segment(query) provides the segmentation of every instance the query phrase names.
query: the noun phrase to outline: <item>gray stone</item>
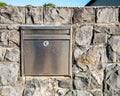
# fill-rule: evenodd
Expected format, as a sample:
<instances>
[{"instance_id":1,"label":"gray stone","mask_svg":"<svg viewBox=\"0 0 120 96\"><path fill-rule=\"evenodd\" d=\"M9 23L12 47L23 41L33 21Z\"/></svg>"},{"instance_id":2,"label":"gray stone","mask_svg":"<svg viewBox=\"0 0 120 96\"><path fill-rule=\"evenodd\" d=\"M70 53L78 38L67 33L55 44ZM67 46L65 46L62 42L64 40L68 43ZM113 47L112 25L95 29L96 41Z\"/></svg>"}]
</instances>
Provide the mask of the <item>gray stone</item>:
<instances>
[{"instance_id":1,"label":"gray stone","mask_svg":"<svg viewBox=\"0 0 120 96\"><path fill-rule=\"evenodd\" d=\"M6 56L5 54L5 59L11 61L20 61L20 50L18 48L14 48L12 49L7 49Z\"/></svg>"},{"instance_id":2,"label":"gray stone","mask_svg":"<svg viewBox=\"0 0 120 96\"><path fill-rule=\"evenodd\" d=\"M79 72L80 71L76 64L73 64L72 69L72 73L74 74Z\"/></svg>"},{"instance_id":3,"label":"gray stone","mask_svg":"<svg viewBox=\"0 0 120 96\"><path fill-rule=\"evenodd\" d=\"M97 79L94 75L95 74L90 74L89 76L88 74L89 86L88 88L89 90L94 89L101 89L102 88L102 84L103 83L99 84L99 80L98 82ZM99 75L98 74L98 76L99 76Z\"/></svg>"},{"instance_id":4,"label":"gray stone","mask_svg":"<svg viewBox=\"0 0 120 96\"><path fill-rule=\"evenodd\" d=\"M94 69L92 72L89 68L85 71L83 70L84 71L80 71L80 72L75 74L75 80L74 78L75 82L74 80L75 88L77 89L81 89L79 90L83 89L87 90L88 88L90 90L96 88L101 88L103 81L103 71L99 71Z\"/></svg>"},{"instance_id":5,"label":"gray stone","mask_svg":"<svg viewBox=\"0 0 120 96\"><path fill-rule=\"evenodd\" d=\"M118 24L114 25L111 25L110 28L110 33L108 34L113 34L120 35L120 25L116 25Z\"/></svg>"},{"instance_id":6,"label":"gray stone","mask_svg":"<svg viewBox=\"0 0 120 96\"><path fill-rule=\"evenodd\" d=\"M79 90L75 91L77 92L77 95L75 96L94 96L88 92ZM95 94L95 96L96 96L96 95Z\"/></svg>"},{"instance_id":7,"label":"gray stone","mask_svg":"<svg viewBox=\"0 0 120 96\"><path fill-rule=\"evenodd\" d=\"M93 34L93 26L91 25L82 25L78 28L76 28L76 36L75 40L78 45L90 45L91 43L92 38Z\"/></svg>"},{"instance_id":8,"label":"gray stone","mask_svg":"<svg viewBox=\"0 0 120 96\"><path fill-rule=\"evenodd\" d=\"M105 25L101 24L96 24L98 25L94 25L94 31L97 33L110 33L110 29L108 25L104 24Z\"/></svg>"},{"instance_id":9,"label":"gray stone","mask_svg":"<svg viewBox=\"0 0 120 96\"><path fill-rule=\"evenodd\" d=\"M4 56L5 56L6 49L0 46L0 61L4 60Z\"/></svg>"},{"instance_id":10,"label":"gray stone","mask_svg":"<svg viewBox=\"0 0 120 96\"><path fill-rule=\"evenodd\" d=\"M72 8L68 8L56 7L45 7L44 10L44 24L51 24L56 25L67 24L71 24L72 22Z\"/></svg>"},{"instance_id":11,"label":"gray stone","mask_svg":"<svg viewBox=\"0 0 120 96\"><path fill-rule=\"evenodd\" d=\"M87 89L88 88L88 84L89 82L87 78L83 77L80 78L75 80L74 79L74 83L75 89L81 90L82 89Z\"/></svg>"},{"instance_id":12,"label":"gray stone","mask_svg":"<svg viewBox=\"0 0 120 96\"><path fill-rule=\"evenodd\" d=\"M87 46L88 47L84 46L86 47L75 47L74 52L74 58L76 59L81 55L86 52L87 49L88 51L89 47Z\"/></svg>"},{"instance_id":13,"label":"gray stone","mask_svg":"<svg viewBox=\"0 0 120 96\"><path fill-rule=\"evenodd\" d=\"M107 40L107 34L103 33L98 33L94 32L93 44L99 45L100 44L104 44L102 45L106 44Z\"/></svg>"},{"instance_id":14,"label":"gray stone","mask_svg":"<svg viewBox=\"0 0 120 96\"><path fill-rule=\"evenodd\" d=\"M49 79L33 79L31 80L26 80L26 86L24 90L23 96L54 96L56 92L55 90L57 89L55 89L56 83L55 85L56 81L55 80Z\"/></svg>"},{"instance_id":15,"label":"gray stone","mask_svg":"<svg viewBox=\"0 0 120 96\"><path fill-rule=\"evenodd\" d=\"M9 34L10 33L2 30L0 30L0 31L0 44L3 45L8 45ZM7 29L7 31L8 31L8 30Z\"/></svg>"},{"instance_id":16,"label":"gray stone","mask_svg":"<svg viewBox=\"0 0 120 96\"><path fill-rule=\"evenodd\" d=\"M104 95L107 96L120 96L120 72L119 74L120 66L117 64L110 64L106 67L105 71L104 84Z\"/></svg>"},{"instance_id":17,"label":"gray stone","mask_svg":"<svg viewBox=\"0 0 120 96\"><path fill-rule=\"evenodd\" d=\"M65 89L61 88L60 90L60 88L57 90L58 96L63 96L70 91L68 90L70 89Z\"/></svg>"},{"instance_id":18,"label":"gray stone","mask_svg":"<svg viewBox=\"0 0 120 96\"><path fill-rule=\"evenodd\" d=\"M72 88L72 82L69 80L59 80L58 85L59 87L64 88Z\"/></svg>"},{"instance_id":19,"label":"gray stone","mask_svg":"<svg viewBox=\"0 0 120 96\"><path fill-rule=\"evenodd\" d=\"M97 23L118 23L118 19L119 9L117 8L100 8L98 9L97 10Z\"/></svg>"},{"instance_id":20,"label":"gray stone","mask_svg":"<svg viewBox=\"0 0 120 96\"><path fill-rule=\"evenodd\" d=\"M43 7L35 7L29 6L31 7L27 7L26 12L26 24L43 24Z\"/></svg>"},{"instance_id":21,"label":"gray stone","mask_svg":"<svg viewBox=\"0 0 120 96\"><path fill-rule=\"evenodd\" d=\"M9 45L11 46L15 45L19 46L20 40L19 42L20 36L20 35L18 31L14 31L12 32L13 31L9 32Z\"/></svg>"},{"instance_id":22,"label":"gray stone","mask_svg":"<svg viewBox=\"0 0 120 96\"><path fill-rule=\"evenodd\" d=\"M71 92L73 91L68 91L64 96L73 96L75 95Z\"/></svg>"},{"instance_id":23,"label":"gray stone","mask_svg":"<svg viewBox=\"0 0 120 96\"><path fill-rule=\"evenodd\" d=\"M81 72L85 72L89 70L90 68L86 65L81 64L78 62L77 61L77 65L80 71Z\"/></svg>"},{"instance_id":24,"label":"gray stone","mask_svg":"<svg viewBox=\"0 0 120 96\"><path fill-rule=\"evenodd\" d=\"M28 88L24 90L23 95L24 96L33 96L35 89L33 88Z\"/></svg>"},{"instance_id":25,"label":"gray stone","mask_svg":"<svg viewBox=\"0 0 120 96\"><path fill-rule=\"evenodd\" d=\"M97 76L93 76L95 75L90 72L84 73L86 72L82 73L81 71L82 75L80 74L79 76L75 75L76 76L74 80L74 84L73 82L75 89L80 90L88 90L88 91L92 89L101 89L102 85L102 83L103 81L100 82L96 77ZM98 77L100 76L99 74Z\"/></svg>"},{"instance_id":26,"label":"gray stone","mask_svg":"<svg viewBox=\"0 0 120 96\"><path fill-rule=\"evenodd\" d=\"M7 86L3 86L5 87L0 87L0 96L22 96L22 92L21 89L15 87Z\"/></svg>"},{"instance_id":27,"label":"gray stone","mask_svg":"<svg viewBox=\"0 0 120 96\"><path fill-rule=\"evenodd\" d=\"M108 60L108 62L120 62L120 49L119 51L120 45L120 36L112 36L108 41L108 43L106 47L107 56Z\"/></svg>"},{"instance_id":28,"label":"gray stone","mask_svg":"<svg viewBox=\"0 0 120 96\"><path fill-rule=\"evenodd\" d=\"M95 44L99 45L100 44L106 44L108 35L106 34L110 32L109 31L108 27L104 25L105 26L101 25L103 26L99 25L95 25L97 26L94 26L94 30L93 39L92 43Z\"/></svg>"},{"instance_id":29,"label":"gray stone","mask_svg":"<svg viewBox=\"0 0 120 96\"><path fill-rule=\"evenodd\" d=\"M91 48L93 47L89 46L79 46L81 47L76 47L74 50L74 56L76 63L77 67L79 67L79 69L77 68L79 70L76 70L76 74L77 73L80 71L87 71L89 69L86 67L87 66L82 63L80 62L82 61L79 62L79 57L80 57L85 54L86 54L87 51ZM82 59L80 58L81 61ZM75 71L75 70L74 69L74 71Z\"/></svg>"},{"instance_id":30,"label":"gray stone","mask_svg":"<svg viewBox=\"0 0 120 96\"><path fill-rule=\"evenodd\" d=\"M72 90L72 96L77 96L77 94L76 90Z\"/></svg>"},{"instance_id":31,"label":"gray stone","mask_svg":"<svg viewBox=\"0 0 120 96\"><path fill-rule=\"evenodd\" d=\"M15 63L16 64L12 63L14 64L5 63L7 64L3 63L0 63L0 85L5 86L15 86L17 82L18 77L19 65Z\"/></svg>"},{"instance_id":32,"label":"gray stone","mask_svg":"<svg viewBox=\"0 0 120 96\"><path fill-rule=\"evenodd\" d=\"M80 80L78 79L82 77L87 78L88 76L88 72L82 71L84 72L79 72L75 74L75 78L73 79L78 80ZM90 73L90 72L89 71L89 73Z\"/></svg>"},{"instance_id":33,"label":"gray stone","mask_svg":"<svg viewBox=\"0 0 120 96\"><path fill-rule=\"evenodd\" d=\"M100 85L100 88L103 84L104 77L104 73L103 70L99 71L101 70L93 70L95 71L91 71L91 73L93 77L97 82L98 85Z\"/></svg>"},{"instance_id":34,"label":"gray stone","mask_svg":"<svg viewBox=\"0 0 120 96\"><path fill-rule=\"evenodd\" d=\"M93 46L78 46L80 47L75 47L74 50L74 57L76 60L79 56L84 54L88 52L87 51L93 48Z\"/></svg>"},{"instance_id":35,"label":"gray stone","mask_svg":"<svg viewBox=\"0 0 120 96\"><path fill-rule=\"evenodd\" d=\"M21 25L8 25L6 26L8 30L19 30L20 26Z\"/></svg>"},{"instance_id":36,"label":"gray stone","mask_svg":"<svg viewBox=\"0 0 120 96\"><path fill-rule=\"evenodd\" d=\"M10 24L12 25L8 24L0 24L0 30L8 30L6 29L11 30L18 30L20 25L15 24L15 25Z\"/></svg>"},{"instance_id":37,"label":"gray stone","mask_svg":"<svg viewBox=\"0 0 120 96\"><path fill-rule=\"evenodd\" d=\"M15 45L19 46L19 32L17 31L10 30L12 31L8 30L1 30L0 33L0 40L2 44L0 45L11 46L15 46L13 45L17 46Z\"/></svg>"},{"instance_id":38,"label":"gray stone","mask_svg":"<svg viewBox=\"0 0 120 96\"><path fill-rule=\"evenodd\" d=\"M73 16L73 23L84 23L85 22L90 23L95 22L95 17L93 8L74 8L74 9L73 13L74 11Z\"/></svg>"},{"instance_id":39,"label":"gray stone","mask_svg":"<svg viewBox=\"0 0 120 96\"><path fill-rule=\"evenodd\" d=\"M69 90L68 93L67 91L65 95L59 95L62 96L78 96L77 93L77 91L75 90Z\"/></svg>"},{"instance_id":40,"label":"gray stone","mask_svg":"<svg viewBox=\"0 0 120 96\"><path fill-rule=\"evenodd\" d=\"M94 89L96 90L92 90L91 92L93 95L94 96L103 96L102 92L102 88L101 90L99 89Z\"/></svg>"},{"instance_id":41,"label":"gray stone","mask_svg":"<svg viewBox=\"0 0 120 96\"><path fill-rule=\"evenodd\" d=\"M77 61L77 64L83 71L87 71L89 67L89 70L97 70L95 69L100 70L104 68L105 68L106 64L105 66L105 63L107 60L105 48L100 47L96 46L88 46L84 47L80 46L79 49L78 48L77 46L77 49L75 49L75 51L76 52L75 54L74 52L76 63ZM77 51L76 51L77 50L79 50L81 51ZM77 53L78 52L78 55Z\"/></svg>"},{"instance_id":42,"label":"gray stone","mask_svg":"<svg viewBox=\"0 0 120 96\"><path fill-rule=\"evenodd\" d=\"M120 71L120 66L117 64L110 64L106 67L105 72L106 72L105 76L105 80L108 85L113 89L120 89L120 81L119 83L120 76L119 69Z\"/></svg>"},{"instance_id":43,"label":"gray stone","mask_svg":"<svg viewBox=\"0 0 120 96\"><path fill-rule=\"evenodd\" d=\"M0 24L0 30L6 30L7 28L7 26L2 24Z\"/></svg>"},{"instance_id":44,"label":"gray stone","mask_svg":"<svg viewBox=\"0 0 120 96\"><path fill-rule=\"evenodd\" d=\"M24 24L25 22L25 9L26 8L22 7L9 6L5 7L1 7L0 10L0 23L3 24L10 24L13 23L11 24L15 23Z\"/></svg>"}]
</instances>

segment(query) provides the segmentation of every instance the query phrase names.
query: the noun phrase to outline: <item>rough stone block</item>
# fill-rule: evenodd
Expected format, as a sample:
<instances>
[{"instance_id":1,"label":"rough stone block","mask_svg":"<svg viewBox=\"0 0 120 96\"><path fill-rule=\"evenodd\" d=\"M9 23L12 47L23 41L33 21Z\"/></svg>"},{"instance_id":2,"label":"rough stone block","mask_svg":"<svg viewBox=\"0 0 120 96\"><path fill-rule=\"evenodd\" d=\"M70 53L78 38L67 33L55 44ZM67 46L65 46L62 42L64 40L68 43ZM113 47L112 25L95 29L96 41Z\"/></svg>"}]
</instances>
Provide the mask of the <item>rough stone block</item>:
<instances>
[{"instance_id":1,"label":"rough stone block","mask_svg":"<svg viewBox=\"0 0 120 96\"><path fill-rule=\"evenodd\" d=\"M79 68L75 65L77 64L73 64L72 69L73 76L74 74L79 72Z\"/></svg>"},{"instance_id":2,"label":"rough stone block","mask_svg":"<svg viewBox=\"0 0 120 96\"><path fill-rule=\"evenodd\" d=\"M27 7L26 12L26 24L43 24L43 7Z\"/></svg>"},{"instance_id":3,"label":"rough stone block","mask_svg":"<svg viewBox=\"0 0 120 96\"><path fill-rule=\"evenodd\" d=\"M2 24L0 24L0 30L6 30L7 28L7 26Z\"/></svg>"},{"instance_id":4,"label":"rough stone block","mask_svg":"<svg viewBox=\"0 0 120 96\"><path fill-rule=\"evenodd\" d=\"M75 96L94 96L89 92L80 90L76 90L77 95ZM95 96L97 96L96 94Z\"/></svg>"},{"instance_id":5,"label":"rough stone block","mask_svg":"<svg viewBox=\"0 0 120 96\"><path fill-rule=\"evenodd\" d=\"M100 47L96 46L82 46L75 48L74 55L74 56L78 66L81 68L83 69L81 70L87 71L88 69L86 68L89 68L89 70L97 70L95 69L99 70L103 69L105 66L105 64L104 64L107 60L105 48Z\"/></svg>"},{"instance_id":6,"label":"rough stone block","mask_svg":"<svg viewBox=\"0 0 120 96\"><path fill-rule=\"evenodd\" d=\"M100 8L98 9L97 10L97 23L117 23L120 21L118 20L119 16L118 18L119 13L119 9L117 8Z\"/></svg>"},{"instance_id":7,"label":"rough stone block","mask_svg":"<svg viewBox=\"0 0 120 96\"><path fill-rule=\"evenodd\" d=\"M0 30L0 41L1 45L10 46L19 46L19 32L18 31L8 30Z\"/></svg>"},{"instance_id":8,"label":"rough stone block","mask_svg":"<svg viewBox=\"0 0 120 96\"><path fill-rule=\"evenodd\" d=\"M24 90L23 95L24 96L33 96L35 89L33 88L28 88ZM40 95L40 94L39 93L39 95Z\"/></svg>"},{"instance_id":9,"label":"rough stone block","mask_svg":"<svg viewBox=\"0 0 120 96\"><path fill-rule=\"evenodd\" d=\"M20 29L20 25L16 25L18 24L14 25L8 25L6 26L8 30L19 30Z\"/></svg>"},{"instance_id":10,"label":"rough stone block","mask_svg":"<svg viewBox=\"0 0 120 96\"><path fill-rule=\"evenodd\" d=\"M90 71L89 69L87 71L80 71L78 73L75 73L74 77L75 76L75 78L78 78L74 80L79 80L79 78L86 78L86 80L88 80L88 78L92 77L91 78L95 78L93 80L96 80L98 85L102 86L103 83L103 77L104 77L103 71L98 71L98 70ZM87 75L87 74L91 74L91 75ZM89 82L88 82L89 83ZM89 85L89 84L88 84Z\"/></svg>"},{"instance_id":11,"label":"rough stone block","mask_svg":"<svg viewBox=\"0 0 120 96\"><path fill-rule=\"evenodd\" d=\"M96 24L98 25L94 25L94 31L98 33L108 33L109 35L110 32L109 25L103 24L105 25L101 24Z\"/></svg>"},{"instance_id":12,"label":"rough stone block","mask_svg":"<svg viewBox=\"0 0 120 96\"><path fill-rule=\"evenodd\" d=\"M95 22L95 17L93 8L74 8L73 15L73 23L85 23L83 22L91 23Z\"/></svg>"},{"instance_id":13,"label":"rough stone block","mask_svg":"<svg viewBox=\"0 0 120 96\"><path fill-rule=\"evenodd\" d=\"M14 25L10 24L12 25L8 24L0 24L0 30L19 30L19 26L21 26L16 24Z\"/></svg>"},{"instance_id":14,"label":"rough stone block","mask_svg":"<svg viewBox=\"0 0 120 96\"><path fill-rule=\"evenodd\" d=\"M55 85L53 85L57 82L55 80L47 79L34 79L30 80L26 80L26 86L23 93L23 96L54 96L55 94Z\"/></svg>"},{"instance_id":15,"label":"rough stone block","mask_svg":"<svg viewBox=\"0 0 120 96\"><path fill-rule=\"evenodd\" d=\"M104 86L104 95L107 96L120 96L120 66L117 64L110 64L106 67L105 71Z\"/></svg>"},{"instance_id":16,"label":"rough stone block","mask_svg":"<svg viewBox=\"0 0 120 96\"><path fill-rule=\"evenodd\" d=\"M88 90L88 91L92 89L101 89L102 87L102 82L100 85L99 82L94 75L89 72L87 73L89 74L82 73L84 74L78 77L76 76L73 83L75 88L75 89L80 90Z\"/></svg>"},{"instance_id":17,"label":"rough stone block","mask_svg":"<svg viewBox=\"0 0 120 96\"><path fill-rule=\"evenodd\" d=\"M103 96L102 89L101 90L99 89L94 89L96 90L91 90L93 91L89 92L93 94L93 96Z\"/></svg>"},{"instance_id":18,"label":"rough stone block","mask_svg":"<svg viewBox=\"0 0 120 96\"><path fill-rule=\"evenodd\" d=\"M103 44L103 45L107 43L107 34L105 33L100 33L94 32L94 36L93 41L92 43L98 45Z\"/></svg>"},{"instance_id":19,"label":"rough stone block","mask_svg":"<svg viewBox=\"0 0 120 96\"><path fill-rule=\"evenodd\" d=\"M8 6L6 7L1 7L0 10L0 23L3 24L12 24L10 23L14 24L12 23L16 24L14 23L23 24L25 23L25 9L26 8L22 7Z\"/></svg>"},{"instance_id":20,"label":"rough stone block","mask_svg":"<svg viewBox=\"0 0 120 96\"><path fill-rule=\"evenodd\" d=\"M56 7L45 7L44 10L44 24L53 24L57 25L66 24L71 24L72 22L72 8L68 8Z\"/></svg>"},{"instance_id":21,"label":"rough stone block","mask_svg":"<svg viewBox=\"0 0 120 96\"><path fill-rule=\"evenodd\" d=\"M118 24L114 25L116 24L108 26L110 27L110 33L108 34L113 34L120 35L120 25Z\"/></svg>"},{"instance_id":22,"label":"rough stone block","mask_svg":"<svg viewBox=\"0 0 120 96\"><path fill-rule=\"evenodd\" d=\"M88 51L91 47L92 49L92 46L81 46L79 47L75 47L74 52L74 56L75 60L77 60L79 56L87 52L87 49Z\"/></svg>"},{"instance_id":23,"label":"rough stone block","mask_svg":"<svg viewBox=\"0 0 120 96\"><path fill-rule=\"evenodd\" d=\"M5 86L15 86L17 82L18 77L19 65L19 64L14 63L16 64L2 63L0 61L0 85Z\"/></svg>"},{"instance_id":24,"label":"rough stone block","mask_svg":"<svg viewBox=\"0 0 120 96\"><path fill-rule=\"evenodd\" d=\"M0 46L0 61L4 60L4 56L5 56L6 49Z\"/></svg>"},{"instance_id":25,"label":"rough stone block","mask_svg":"<svg viewBox=\"0 0 120 96\"><path fill-rule=\"evenodd\" d=\"M88 87L89 82L87 78L83 77L80 78L75 80L74 79L74 83L75 89L81 90L82 89L87 89Z\"/></svg>"},{"instance_id":26,"label":"rough stone block","mask_svg":"<svg viewBox=\"0 0 120 96\"><path fill-rule=\"evenodd\" d=\"M114 36L110 37L110 39L108 41L108 45L107 43L106 50L107 54L108 62L120 62L120 52L119 47L120 49L120 36Z\"/></svg>"},{"instance_id":27,"label":"rough stone block","mask_svg":"<svg viewBox=\"0 0 120 96\"><path fill-rule=\"evenodd\" d=\"M75 96L74 93L73 94L71 90L67 92L64 96Z\"/></svg>"},{"instance_id":28,"label":"rough stone block","mask_svg":"<svg viewBox=\"0 0 120 96\"><path fill-rule=\"evenodd\" d=\"M3 86L5 87L0 87L0 96L22 96L22 92L20 91L21 89L14 87L9 87L11 86L7 87L9 86ZM29 94L29 96L30 96L30 95Z\"/></svg>"},{"instance_id":29,"label":"rough stone block","mask_svg":"<svg viewBox=\"0 0 120 96\"><path fill-rule=\"evenodd\" d=\"M5 57L6 60L13 61L18 61L16 62L20 61L20 50L18 48L15 48L11 49L7 49Z\"/></svg>"},{"instance_id":30,"label":"rough stone block","mask_svg":"<svg viewBox=\"0 0 120 96\"><path fill-rule=\"evenodd\" d=\"M92 43L95 44L100 45L98 44L103 44L103 45L107 43L107 39L108 35L107 34L109 33L109 29L108 26L102 25L95 25L94 28L94 32L92 40L93 40Z\"/></svg>"},{"instance_id":31,"label":"rough stone block","mask_svg":"<svg viewBox=\"0 0 120 96\"><path fill-rule=\"evenodd\" d=\"M66 88L62 89L64 88L59 88L58 90L57 88L57 92L58 94L56 95L61 96L65 96L69 91L69 89L64 89Z\"/></svg>"},{"instance_id":32,"label":"rough stone block","mask_svg":"<svg viewBox=\"0 0 120 96\"><path fill-rule=\"evenodd\" d=\"M69 80L59 80L58 85L59 87L64 88L72 88L72 82Z\"/></svg>"},{"instance_id":33,"label":"rough stone block","mask_svg":"<svg viewBox=\"0 0 120 96\"><path fill-rule=\"evenodd\" d=\"M92 38L93 34L93 26L91 25L82 25L78 28L76 28L76 33L75 40L78 45L90 45L91 43Z\"/></svg>"}]
</instances>

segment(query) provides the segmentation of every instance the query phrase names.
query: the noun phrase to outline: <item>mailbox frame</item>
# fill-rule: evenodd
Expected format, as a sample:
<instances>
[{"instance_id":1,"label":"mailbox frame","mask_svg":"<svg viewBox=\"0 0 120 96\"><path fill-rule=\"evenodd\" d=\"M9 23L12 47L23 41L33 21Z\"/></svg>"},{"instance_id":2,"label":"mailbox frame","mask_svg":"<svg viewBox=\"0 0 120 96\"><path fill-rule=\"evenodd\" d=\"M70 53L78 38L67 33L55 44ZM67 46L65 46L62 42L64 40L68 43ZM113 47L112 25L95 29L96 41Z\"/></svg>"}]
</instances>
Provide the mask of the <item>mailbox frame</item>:
<instances>
[{"instance_id":1,"label":"mailbox frame","mask_svg":"<svg viewBox=\"0 0 120 96\"><path fill-rule=\"evenodd\" d=\"M65 76L70 77L72 76L72 26L21 26L20 29L20 47L21 51L20 58L20 72L21 76ZM67 62L69 62L68 67L68 74L66 75L53 75L55 74L51 75L47 74L47 75L46 74L38 75L25 75L25 69L23 60L24 60L23 52L25 51L23 49L24 45L23 43L24 39L24 34L25 30L69 30L69 32L68 37L66 34L66 38L64 35L63 39L65 39L65 38L69 40L69 50L68 48L69 52L69 56L68 54L69 61ZM55 36L52 37L47 39L51 39L55 40L57 37L56 38L52 38ZM36 36L37 39L39 39L39 35L38 37ZM62 39L62 34L61 37ZM40 39L41 41L41 38Z\"/></svg>"}]
</instances>

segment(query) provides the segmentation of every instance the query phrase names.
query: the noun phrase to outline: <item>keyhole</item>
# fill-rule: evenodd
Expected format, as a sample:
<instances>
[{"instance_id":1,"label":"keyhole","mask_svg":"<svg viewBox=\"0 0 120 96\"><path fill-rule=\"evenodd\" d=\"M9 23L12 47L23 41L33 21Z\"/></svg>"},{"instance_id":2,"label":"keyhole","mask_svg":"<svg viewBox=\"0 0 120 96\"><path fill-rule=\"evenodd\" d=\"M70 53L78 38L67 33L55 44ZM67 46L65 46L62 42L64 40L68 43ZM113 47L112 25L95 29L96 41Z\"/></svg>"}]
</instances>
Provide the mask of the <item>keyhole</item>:
<instances>
[{"instance_id":1,"label":"keyhole","mask_svg":"<svg viewBox=\"0 0 120 96\"><path fill-rule=\"evenodd\" d=\"M49 41L44 41L43 44L45 47L49 45Z\"/></svg>"}]
</instances>

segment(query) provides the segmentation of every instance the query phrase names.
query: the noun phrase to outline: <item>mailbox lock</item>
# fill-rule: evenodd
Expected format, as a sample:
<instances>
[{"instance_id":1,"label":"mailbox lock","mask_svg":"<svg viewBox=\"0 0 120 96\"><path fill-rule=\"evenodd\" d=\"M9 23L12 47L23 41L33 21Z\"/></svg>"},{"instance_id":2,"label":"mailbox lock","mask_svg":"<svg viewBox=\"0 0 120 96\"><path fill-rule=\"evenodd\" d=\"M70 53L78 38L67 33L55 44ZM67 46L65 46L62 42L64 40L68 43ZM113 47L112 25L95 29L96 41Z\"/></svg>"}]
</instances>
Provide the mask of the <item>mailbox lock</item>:
<instances>
[{"instance_id":1,"label":"mailbox lock","mask_svg":"<svg viewBox=\"0 0 120 96\"><path fill-rule=\"evenodd\" d=\"M49 45L49 41L44 41L43 43L43 47L44 45L45 47Z\"/></svg>"}]
</instances>

